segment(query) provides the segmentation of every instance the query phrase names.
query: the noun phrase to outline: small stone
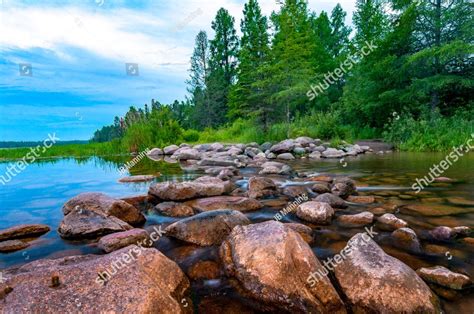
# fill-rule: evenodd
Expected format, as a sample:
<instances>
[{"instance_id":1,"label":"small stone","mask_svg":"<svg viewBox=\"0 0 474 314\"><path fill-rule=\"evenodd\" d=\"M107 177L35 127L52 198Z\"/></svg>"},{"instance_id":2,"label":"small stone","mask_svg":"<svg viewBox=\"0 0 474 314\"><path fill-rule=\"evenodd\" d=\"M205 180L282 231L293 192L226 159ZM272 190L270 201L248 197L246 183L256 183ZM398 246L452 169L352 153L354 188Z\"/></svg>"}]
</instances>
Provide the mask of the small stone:
<instances>
[{"instance_id":1,"label":"small stone","mask_svg":"<svg viewBox=\"0 0 474 314\"><path fill-rule=\"evenodd\" d=\"M472 283L468 276L458 273L453 272L446 268L442 266L434 266L436 267L425 268L421 268L416 271L419 276L424 280L428 282L434 283L448 288L457 290L461 290L471 285Z\"/></svg>"},{"instance_id":2,"label":"small stone","mask_svg":"<svg viewBox=\"0 0 474 314\"><path fill-rule=\"evenodd\" d=\"M334 209L327 203L320 202L314 201L310 201L299 205L296 211L296 215L301 219L314 223L319 224L330 224L331 220L334 215Z\"/></svg>"},{"instance_id":3,"label":"small stone","mask_svg":"<svg viewBox=\"0 0 474 314\"><path fill-rule=\"evenodd\" d=\"M8 240L6 241L0 242L0 252L3 253L18 251L24 249L28 247L30 245L26 242L25 242L18 240Z\"/></svg>"},{"instance_id":4,"label":"small stone","mask_svg":"<svg viewBox=\"0 0 474 314\"><path fill-rule=\"evenodd\" d=\"M396 217L395 215L387 213L383 215L377 219L377 225L380 229L388 231L393 231L400 228L406 227L409 224L403 220Z\"/></svg>"},{"instance_id":5,"label":"small stone","mask_svg":"<svg viewBox=\"0 0 474 314\"><path fill-rule=\"evenodd\" d=\"M371 224L373 221L374 215L370 212L365 211L367 212L362 212L358 214L350 215L342 215L337 218L338 223L343 226L346 227L361 227L365 225Z\"/></svg>"}]
</instances>

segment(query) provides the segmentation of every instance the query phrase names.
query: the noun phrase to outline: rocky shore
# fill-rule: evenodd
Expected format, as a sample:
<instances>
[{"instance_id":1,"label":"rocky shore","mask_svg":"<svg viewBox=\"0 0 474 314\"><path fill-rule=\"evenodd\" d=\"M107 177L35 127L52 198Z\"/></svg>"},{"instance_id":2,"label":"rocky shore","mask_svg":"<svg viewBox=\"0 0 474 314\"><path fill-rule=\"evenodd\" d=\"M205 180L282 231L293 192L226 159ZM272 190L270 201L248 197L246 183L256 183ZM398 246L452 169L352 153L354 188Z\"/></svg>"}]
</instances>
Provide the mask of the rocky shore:
<instances>
[{"instance_id":1,"label":"rocky shore","mask_svg":"<svg viewBox=\"0 0 474 314\"><path fill-rule=\"evenodd\" d=\"M148 157L154 160L165 158L170 162L179 162L183 169L200 173L194 181L150 183L147 195L117 199L99 192L79 194L65 203L62 209L64 217L59 226L21 225L0 231L0 253L21 250L28 247L30 239L38 237L55 228L64 240L85 241L103 251L102 255L83 255L37 260L28 264L3 270L0 285L0 313L100 313L104 312L165 313L250 313L267 312L290 313L439 313L443 311L441 300L455 300L461 296L472 294L473 286L469 274L434 263L420 267L419 263L405 262L384 248L388 247L404 252L404 256L432 254L434 262L445 252L433 252L433 246L451 241L464 241L472 244L472 229L465 226L442 226L417 234L410 222L397 217L400 211L415 213L428 210L423 204L407 206L389 203L383 196L360 193L357 182L352 178L318 173L296 172L290 164L294 159L348 158L363 154L375 153L370 147L345 144L335 148L317 139L301 137L276 143L175 145L149 150ZM326 234L342 244L331 250L341 253L324 260L318 248L323 247ZM167 223L157 225L146 220L153 215L167 218ZM268 210L279 217L274 219L262 218L255 213ZM330 233L333 225L344 230L343 234ZM135 181L149 181L150 177L142 176ZM294 217L300 223L288 222L288 216ZM310 274L323 274L314 280ZM135 182L133 177L122 182ZM371 230L371 236L367 238L366 230ZM297 199L297 205L289 207Z\"/></svg>"}]
</instances>

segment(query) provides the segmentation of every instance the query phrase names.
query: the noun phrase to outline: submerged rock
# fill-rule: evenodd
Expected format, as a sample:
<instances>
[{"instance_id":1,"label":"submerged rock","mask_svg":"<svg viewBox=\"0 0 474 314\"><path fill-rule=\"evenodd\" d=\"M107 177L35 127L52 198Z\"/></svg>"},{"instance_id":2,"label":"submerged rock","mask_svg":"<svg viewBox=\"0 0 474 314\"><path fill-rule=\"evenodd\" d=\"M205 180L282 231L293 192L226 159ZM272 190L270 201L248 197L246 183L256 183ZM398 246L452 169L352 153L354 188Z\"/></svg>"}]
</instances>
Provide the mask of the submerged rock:
<instances>
[{"instance_id":1,"label":"submerged rock","mask_svg":"<svg viewBox=\"0 0 474 314\"><path fill-rule=\"evenodd\" d=\"M400 228L406 227L408 224L404 220L397 218L395 215L388 213L377 218L377 226L381 229L387 231L393 231Z\"/></svg>"},{"instance_id":2,"label":"submerged rock","mask_svg":"<svg viewBox=\"0 0 474 314\"><path fill-rule=\"evenodd\" d=\"M29 243L18 240L8 240L6 241L0 242L0 252L3 253L18 251L26 248L29 247Z\"/></svg>"},{"instance_id":3,"label":"submerged rock","mask_svg":"<svg viewBox=\"0 0 474 314\"><path fill-rule=\"evenodd\" d=\"M351 215L342 215L337 218L338 223L343 226L346 227L361 227L365 225L371 224L373 221L374 216L373 213L369 212L362 212L357 214Z\"/></svg>"},{"instance_id":4,"label":"submerged rock","mask_svg":"<svg viewBox=\"0 0 474 314\"><path fill-rule=\"evenodd\" d=\"M344 178L337 178L334 180L334 184L331 190L333 194L345 199L346 198L352 194L356 193L356 188L355 183L354 181L346 177L342 177Z\"/></svg>"},{"instance_id":5,"label":"submerged rock","mask_svg":"<svg viewBox=\"0 0 474 314\"><path fill-rule=\"evenodd\" d=\"M416 234L413 230L409 228L404 227L396 230L392 232L392 238L393 236L395 246L403 249L409 252L418 254L422 252L422 248L418 238Z\"/></svg>"},{"instance_id":6,"label":"submerged rock","mask_svg":"<svg viewBox=\"0 0 474 314\"><path fill-rule=\"evenodd\" d=\"M283 175L288 174L292 171L291 167L283 163L270 161L271 162L266 162L262 164L262 168L264 168L258 173L262 175L265 174L279 174Z\"/></svg>"},{"instance_id":7,"label":"submerged rock","mask_svg":"<svg viewBox=\"0 0 474 314\"><path fill-rule=\"evenodd\" d=\"M157 176L153 175L135 175L137 176L133 176L123 177L118 180L121 183L126 183L143 182L152 181Z\"/></svg>"},{"instance_id":8,"label":"submerged rock","mask_svg":"<svg viewBox=\"0 0 474 314\"><path fill-rule=\"evenodd\" d=\"M113 198L103 193L82 193L74 197L64 204L62 211L66 216L74 210L82 211L87 210L105 214L107 216L113 216L123 221L132 225L138 225L145 222L145 218L141 212L137 208L122 200Z\"/></svg>"},{"instance_id":9,"label":"submerged rock","mask_svg":"<svg viewBox=\"0 0 474 314\"><path fill-rule=\"evenodd\" d=\"M416 271L418 275L426 281L432 283L448 288L457 290L461 290L468 287L472 285L472 283L468 276L458 273L453 272L446 268L442 266L434 266L436 267L425 268L421 268Z\"/></svg>"},{"instance_id":10,"label":"submerged rock","mask_svg":"<svg viewBox=\"0 0 474 314\"><path fill-rule=\"evenodd\" d=\"M311 201L300 204L296 210L296 214L300 219L314 223L319 224L329 224L334 216L334 209L330 205L326 203L313 201Z\"/></svg>"},{"instance_id":11,"label":"submerged rock","mask_svg":"<svg viewBox=\"0 0 474 314\"><path fill-rule=\"evenodd\" d=\"M347 208L348 206L344 200L337 196L333 194L329 193L323 193L325 194L318 195L314 200L318 202L321 202L328 203L331 207L336 208Z\"/></svg>"},{"instance_id":12,"label":"submerged rock","mask_svg":"<svg viewBox=\"0 0 474 314\"><path fill-rule=\"evenodd\" d=\"M237 196L216 196L214 197L204 198L187 201L185 204L199 212L212 211L212 210L225 209L235 210L244 212L249 211L253 211L262 208L263 206L260 202L255 199Z\"/></svg>"},{"instance_id":13,"label":"submerged rock","mask_svg":"<svg viewBox=\"0 0 474 314\"><path fill-rule=\"evenodd\" d=\"M47 225L37 224L20 224L22 225L17 225L6 229L0 230L0 241L22 238L31 237L35 237L40 236L50 231L50 229Z\"/></svg>"},{"instance_id":14,"label":"submerged rock","mask_svg":"<svg viewBox=\"0 0 474 314\"><path fill-rule=\"evenodd\" d=\"M2 290L8 285L11 289L10 294L0 302L0 313L16 313L20 312L31 313L116 313L120 312L141 313L182 313L190 309L183 308L182 300L186 297L186 293L189 288L189 281L179 267L172 261L155 249L146 249L130 246L107 255L92 255L67 257L53 260L48 259L40 260L30 263L8 273L8 279L5 284L0 284ZM190 299L186 299L188 303L192 304Z\"/></svg>"},{"instance_id":15,"label":"submerged rock","mask_svg":"<svg viewBox=\"0 0 474 314\"><path fill-rule=\"evenodd\" d=\"M218 178L208 176L204 176L190 182L182 182L178 183L174 182L166 182L160 183L150 186L149 190L149 194L156 197L161 200L179 201L202 197L215 196L230 192L232 185L230 182L224 181Z\"/></svg>"},{"instance_id":16,"label":"submerged rock","mask_svg":"<svg viewBox=\"0 0 474 314\"><path fill-rule=\"evenodd\" d=\"M231 210L215 210L213 211L205 212L183 219L168 226L165 230L167 235L184 241L202 246L207 246L220 244L224 239L232 230L236 225L245 225L250 223L249 219L239 211Z\"/></svg>"},{"instance_id":17,"label":"submerged rock","mask_svg":"<svg viewBox=\"0 0 474 314\"><path fill-rule=\"evenodd\" d=\"M154 209L155 210L162 214L166 216L175 217L186 217L194 215L194 211L193 208L185 204L176 202L164 202L155 206Z\"/></svg>"},{"instance_id":18,"label":"submerged rock","mask_svg":"<svg viewBox=\"0 0 474 314\"><path fill-rule=\"evenodd\" d=\"M254 305L265 311L281 311L315 313L346 313L344 305L328 278L324 277L312 287L307 284L307 277L310 272L323 267L306 242L295 232L281 223L273 221L267 221L262 223L235 227L230 235L222 244L220 250L221 259L224 264L226 274L236 280L236 284L242 289L244 297L251 299Z\"/></svg>"},{"instance_id":19,"label":"submerged rock","mask_svg":"<svg viewBox=\"0 0 474 314\"><path fill-rule=\"evenodd\" d=\"M142 229L135 228L127 231L119 232L107 235L101 238L98 243L98 247L108 253L128 246L134 244L138 245L140 241L141 246L148 246L143 242L148 238L148 234L146 230Z\"/></svg>"},{"instance_id":20,"label":"submerged rock","mask_svg":"<svg viewBox=\"0 0 474 314\"><path fill-rule=\"evenodd\" d=\"M366 204L375 203L375 197L371 196L359 196L349 195L347 199L347 201L354 203Z\"/></svg>"},{"instance_id":21,"label":"submerged rock","mask_svg":"<svg viewBox=\"0 0 474 314\"><path fill-rule=\"evenodd\" d=\"M248 193L250 198L261 198L269 196L274 196L278 194L277 188L275 184L271 179L263 177L252 177L249 179L248 188Z\"/></svg>"},{"instance_id":22,"label":"submerged rock","mask_svg":"<svg viewBox=\"0 0 474 314\"><path fill-rule=\"evenodd\" d=\"M437 298L419 276L409 267L397 259L388 255L366 234L358 233L348 241L353 251L335 267L335 275L354 313L439 313L439 304Z\"/></svg>"}]
</instances>

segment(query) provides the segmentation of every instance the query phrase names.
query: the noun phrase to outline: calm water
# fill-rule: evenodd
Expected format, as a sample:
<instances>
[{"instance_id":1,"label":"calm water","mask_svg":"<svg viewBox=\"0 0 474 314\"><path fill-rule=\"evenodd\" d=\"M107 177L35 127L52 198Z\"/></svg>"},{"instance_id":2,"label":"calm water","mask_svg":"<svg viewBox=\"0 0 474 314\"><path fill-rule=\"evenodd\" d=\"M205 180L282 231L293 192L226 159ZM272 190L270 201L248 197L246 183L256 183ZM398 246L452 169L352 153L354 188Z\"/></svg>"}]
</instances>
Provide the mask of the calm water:
<instances>
[{"instance_id":1,"label":"calm water","mask_svg":"<svg viewBox=\"0 0 474 314\"><path fill-rule=\"evenodd\" d=\"M409 226L414 229L421 238L425 252L428 244L430 252L415 256L393 247L390 242L389 233L381 234L377 240L385 251L405 262L414 269L425 266L440 265L469 274L472 279L474 272L474 248L460 240L443 243L432 243L421 236L427 231L437 226L467 226L474 227L474 154L463 156L442 175L455 179L455 183L434 183L417 196L410 187L416 179L427 175L430 167L445 158L445 154L423 153L395 153L383 155L363 155L347 158L343 161L337 160L323 160L319 161L299 160L291 163L294 170L301 173L330 173L338 175L349 175L357 181L361 194L377 196L377 203L369 207L374 207L386 204L422 204L430 208L455 209L462 214L443 216L432 216L430 212L423 215L402 209L397 212L397 216L409 222ZM92 243L67 241L60 239L56 231L63 216L61 208L66 201L79 193L97 191L117 197L129 196L146 193L151 182L125 184L116 182L121 177L117 169L132 158L128 157L96 158L81 159L64 159L44 160L31 165L8 184L0 187L0 229L23 223L41 223L49 225L52 231L34 241L28 249L10 254L0 254L0 268L26 263L39 258L90 253L100 253ZM316 228L316 238L313 249L321 260L333 255L343 248L348 239L362 229L341 228L335 223L323 228ZM131 175L162 173L155 181L180 180L189 180L200 174L184 170L177 164L153 161L145 159L132 169ZM278 209L267 207L259 211L247 214L250 219L255 222L272 219ZM148 224L168 223L175 219L155 215L148 215ZM341 213L352 214L366 210L368 205L353 205ZM295 215L288 214L285 221L301 222ZM466 309L466 305L449 305L453 311ZM6 171L7 163L0 163L0 175ZM247 169L241 173L245 177L252 175L252 170ZM466 296L463 300L470 299L472 303L472 296Z\"/></svg>"}]
</instances>

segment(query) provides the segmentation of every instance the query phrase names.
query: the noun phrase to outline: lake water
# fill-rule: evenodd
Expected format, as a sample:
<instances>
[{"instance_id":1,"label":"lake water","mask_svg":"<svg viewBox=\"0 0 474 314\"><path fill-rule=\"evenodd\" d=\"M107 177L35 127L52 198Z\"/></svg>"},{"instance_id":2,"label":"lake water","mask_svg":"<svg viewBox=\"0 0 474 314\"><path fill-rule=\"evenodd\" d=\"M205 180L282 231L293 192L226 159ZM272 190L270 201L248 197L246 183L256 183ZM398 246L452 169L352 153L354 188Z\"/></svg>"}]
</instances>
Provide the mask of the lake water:
<instances>
[{"instance_id":1,"label":"lake water","mask_svg":"<svg viewBox=\"0 0 474 314\"><path fill-rule=\"evenodd\" d=\"M472 278L474 273L474 246L461 240L455 240L444 243L436 243L423 239L423 234L437 226L465 226L474 227L474 154L464 155L442 175L456 180L456 183L434 183L417 195L411 188L416 179L427 175L430 167L445 158L445 153L392 153L383 155L361 155L340 160L320 160L316 161L302 160L291 162L293 169L298 172L347 175L356 180L361 194L376 196L379 204L369 205L373 207L390 204L402 205L411 204L423 204L429 209L422 214L400 208L395 215L407 221L421 238L425 253L415 256L393 247L388 233L380 235L378 242L386 252L400 259L414 269L425 266L442 265L467 274ZM67 200L82 192L102 192L115 197L123 197L146 193L151 182L122 184L116 181L121 177L117 169L132 157L112 157L104 158L92 157L81 159L52 159L35 162L5 185L0 185L0 229L24 223L41 223L51 226L51 232L33 241L31 246L25 250L7 254L0 254L0 268L23 264L41 258L100 252L91 241L65 241L60 238L56 230L63 216L61 208ZM321 260L338 253L350 237L362 229L341 228L334 223L330 226L318 227L309 225L315 229L317 234L313 249ZM145 159L131 170L131 175L162 173L155 181L175 181L190 180L203 173L182 170L179 164ZM254 222L272 219L278 209L266 207L259 211L245 214ZM463 297L463 302L447 305L452 311L465 310L473 301L472 295ZM170 223L177 219L154 215L147 215L147 224ZM352 205L342 213L356 213L366 210L367 205ZM453 210L458 214L441 216L432 212L430 208L449 211ZM285 216L286 221L301 222L294 214ZM8 163L3 161L0 165L0 175L5 173ZM243 171L244 179L253 173Z\"/></svg>"}]
</instances>

